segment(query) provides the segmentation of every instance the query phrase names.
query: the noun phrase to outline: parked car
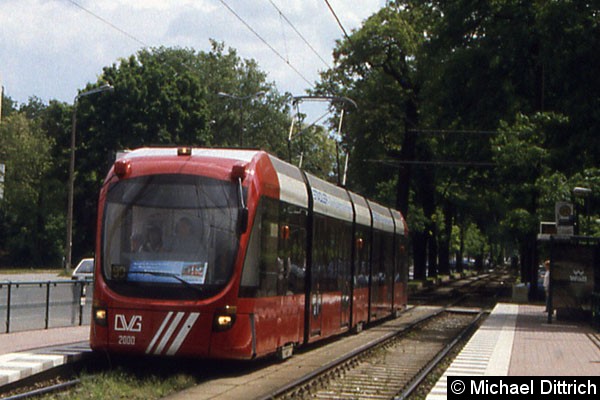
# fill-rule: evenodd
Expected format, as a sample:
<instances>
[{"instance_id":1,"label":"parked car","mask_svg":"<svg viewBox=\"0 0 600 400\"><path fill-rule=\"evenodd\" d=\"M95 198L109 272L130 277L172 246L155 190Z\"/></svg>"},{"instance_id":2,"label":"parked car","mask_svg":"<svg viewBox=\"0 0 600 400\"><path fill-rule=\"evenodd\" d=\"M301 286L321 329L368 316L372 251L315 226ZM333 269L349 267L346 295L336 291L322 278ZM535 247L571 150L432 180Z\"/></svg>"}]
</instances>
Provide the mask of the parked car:
<instances>
[{"instance_id":1,"label":"parked car","mask_svg":"<svg viewBox=\"0 0 600 400\"><path fill-rule=\"evenodd\" d=\"M83 258L78 264L74 270L72 274L71 279L76 280L93 280L94 258Z\"/></svg>"}]
</instances>

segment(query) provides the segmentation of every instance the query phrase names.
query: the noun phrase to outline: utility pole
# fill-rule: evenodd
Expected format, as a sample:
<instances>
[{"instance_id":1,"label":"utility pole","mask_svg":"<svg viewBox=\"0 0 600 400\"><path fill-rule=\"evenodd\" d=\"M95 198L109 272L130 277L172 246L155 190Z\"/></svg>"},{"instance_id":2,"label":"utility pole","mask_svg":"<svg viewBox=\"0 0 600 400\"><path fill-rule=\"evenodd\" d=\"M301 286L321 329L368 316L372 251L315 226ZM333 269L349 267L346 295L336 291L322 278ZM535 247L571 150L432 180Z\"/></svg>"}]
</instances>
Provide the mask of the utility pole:
<instances>
[{"instance_id":1,"label":"utility pole","mask_svg":"<svg viewBox=\"0 0 600 400\"><path fill-rule=\"evenodd\" d=\"M73 214L74 183L75 177L74 171L76 138L76 116L79 99L82 97L106 91L113 91L114 87L108 84L105 84L99 87L79 94L74 98L74 102L72 116L71 142L70 147L70 160L69 169L68 192L67 221L67 226L65 250L65 271L69 273L72 266L72 236Z\"/></svg>"}]
</instances>

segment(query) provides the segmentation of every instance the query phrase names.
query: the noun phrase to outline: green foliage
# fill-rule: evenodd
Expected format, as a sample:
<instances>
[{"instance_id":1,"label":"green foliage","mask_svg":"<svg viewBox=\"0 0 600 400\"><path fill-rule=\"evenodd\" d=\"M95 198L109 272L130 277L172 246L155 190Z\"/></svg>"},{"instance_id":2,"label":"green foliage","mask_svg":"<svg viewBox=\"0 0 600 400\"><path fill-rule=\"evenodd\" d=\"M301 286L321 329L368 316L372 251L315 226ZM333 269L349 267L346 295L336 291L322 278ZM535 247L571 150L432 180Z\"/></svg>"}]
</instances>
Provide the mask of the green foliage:
<instances>
[{"instance_id":1,"label":"green foliage","mask_svg":"<svg viewBox=\"0 0 600 400\"><path fill-rule=\"evenodd\" d=\"M46 175L50 168L51 160L50 156L51 140L45 136L37 123L28 119L24 113L18 112L4 118L0 127L0 158L6 167L4 187L4 199L0 201L0 242L5 243L3 251L12 250L2 258L13 265L21 265L30 263L39 264L43 262L42 257L38 249L47 244L44 237L45 231L46 205L45 197L47 188Z\"/></svg>"},{"instance_id":2,"label":"green foliage","mask_svg":"<svg viewBox=\"0 0 600 400\"><path fill-rule=\"evenodd\" d=\"M45 106L39 99L33 98L19 109L9 97L3 96L3 116L0 155L7 165L6 201L2 203L0 255L6 254L25 263L59 263L64 245L65 220L71 125L74 117L76 133L73 254L75 260L94 251L97 199L99 189L117 151L145 146L173 146L177 145L260 148L285 159L289 156L287 137L290 122L289 111L290 95L280 94L253 60L242 60L233 49L225 49L224 44L212 41L210 52L198 52L192 49L166 48L145 49L104 68L97 82L89 84L81 90L81 94L107 83L113 85L114 91L79 96L73 106L54 101ZM336 152L335 142L322 127L313 127L303 134L302 142L292 144L294 158L302 152L306 169L326 179L335 180Z\"/></svg>"},{"instance_id":3,"label":"green foliage","mask_svg":"<svg viewBox=\"0 0 600 400\"><path fill-rule=\"evenodd\" d=\"M594 222L600 214L599 115L600 71L600 9L597 2L564 0L545 2L524 2L519 0L390 1L347 38L338 42L333 52L335 66L322 74L316 93L350 97L358 103L357 110L347 110L339 154L349 153L348 187L385 204L407 205L411 231L423 241L439 240L457 251L457 236L470 251L488 251L501 242L531 241L539 220L553 220L555 201L574 201L581 209L585 200L573 197L572 189L577 186L593 189L585 205L590 208L590 232L600 233L600 225ZM93 249L97 191L118 149L155 145L238 146L261 148L297 164L302 153L304 168L328 180L337 180L336 142L322 127L310 127L288 146L290 94L280 94L253 60L242 60L234 50L214 41L207 52L178 48L145 49L104 68L97 82L88 84L82 92L108 82L114 86L114 92L81 97L75 107L54 101L47 105L34 98L20 108L8 97L3 95L0 154L7 165L6 199L0 204L0 256L31 257L42 247L53 262L60 259L63 237L71 122L75 112L77 124L74 258ZM424 165L420 162L451 161L472 165ZM424 264L428 246L420 242L420 259ZM423 129L440 129L440 134L423 133ZM339 119L331 118L331 129Z\"/></svg>"},{"instance_id":4,"label":"green foliage","mask_svg":"<svg viewBox=\"0 0 600 400\"><path fill-rule=\"evenodd\" d=\"M113 371L105 372L94 374L84 374L81 378L81 384L65 392L46 396L45 399L62 399L64 398L82 400L123 399L134 400L159 399L191 386L196 382L192 376L184 374L175 374L171 376L158 376L150 374L139 376L124 368L118 368Z\"/></svg>"},{"instance_id":5,"label":"green foliage","mask_svg":"<svg viewBox=\"0 0 600 400\"><path fill-rule=\"evenodd\" d=\"M17 105L15 101L5 94L3 90L2 91L1 90L2 94L0 101L1 102L0 107L1 114L0 117L3 118L10 116L11 114L17 110Z\"/></svg>"},{"instance_id":6,"label":"green foliage","mask_svg":"<svg viewBox=\"0 0 600 400\"><path fill-rule=\"evenodd\" d=\"M502 192L507 200L509 208L504 225L511 234L521 238L537 231L539 218L538 209L539 204L551 205L565 194L564 175L552 172L550 140L554 133L567 123L566 118L557 114L549 113L537 113L531 117L520 114L516 116L515 122L511 124L501 121L498 133L491 142L494 159L497 165L496 171L501 180L512 184L502 186Z\"/></svg>"},{"instance_id":7,"label":"green foliage","mask_svg":"<svg viewBox=\"0 0 600 400\"><path fill-rule=\"evenodd\" d=\"M482 239L511 243L515 238L526 242L537 230L537 220L553 216L555 200L570 198L575 176L585 168L597 168L600 140L597 134L600 127L596 93L600 93L600 59L597 55L600 11L596 2L582 1L525 2L512 0L473 2L469 0L423 2L401 0L392 2L370 18L346 40L340 41L334 52L336 66L322 75L321 91L346 95L358 101L359 109L350 116L343 142L351 153L351 188L375 197L383 187L389 194L390 182L410 176L412 194L408 215L412 232L422 232L421 239L432 230L432 195L436 206L445 215L436 217L439 239L446 240L448 223L462 227L461 236L474 223ZM494 164L450 167L396 164L391 158L410 161L410 129L441 129L441 134L417 134L414 159L427 162L434 160ZM418 109L416 119L407 106L411 101Z\"/></svg>"},{"instance_id":8,"label":"green foliage","mask_svg":"<svg viewBox=\"0 0 600 400\"><path fill-rule=\"evenodd\" d=\"M418 53L424 40L423 31L430 21L419 6L411 8L389 5L366 20L361 29L354 32L349 39L339 43L334 51L334 58L336 65L333 69L322 74L322 81L318 89L318 93L343 95L356 100L359 105L357 110L352 110L346 115L345 132L342 141L350 155L349 180L349 187L370 197L380 197L373 182L388 182L393 180L396 172L384 163L388 154L401 152L405 137L405 119L414 117L411 112L418 86L417 67ZM397 201L393 198L391 204Z\"/></svg>"},{"instance_id":9,"label":"green foliage","mask_svg":"<svg viewBox=\"0 0 600 400\"><path fill-rule=\"evenodd\" d=\"M566 117L553 113L537 113L530 117L522 114L517 114L515 122L511 125L504 121L500 121L498 132L491 143L496 163L501 172L514 177L518 180L530 180L538 175L547 173L550 168L550 149L549 142L554 134L560 133L567 121Z\"/></svg>"},{"instance_id":10,"label":"green foliage","mask_svg":"<svg viewBox=\"0 0 600 400\"><path fill-rule=\"evenodd\" d=\"M244 147L264 149L286 159L288 154L286 141L289 122L289 96L279 94L273 83L267 82L265 73L259 70L257 63L253 60L241 60L234 49L224 52L224 44L212 41L212 51L198 54L198 72L206 89L211 123L211 140L213 145L221 147ZM218 96L219 93L225 93L236 98Z\"/></svg>"},{"instance_id":11,"label":"green foliage","mask_svg":"<svg viewBox=\"0 0 600 400\"><path fill-rule=\"evenodd\" d=\"M327 133L323 127L315 126L303 132L301 140L296 139L292 146L292 152L296 151L299 156L292 156L292 163L299 164L300 160L299 155L302 155L302 168L307 171L326 180L334 183L338 182L336 151L336 141ZM284 160L289 157L283 157Z\"/></svg>"},{"instance_id":12,"label":"green foliage","mask_svg":"<svg viewBox=\"0 0 600 400\"><path fill-rule=\"evenodd\" d=\"M591 189L591 193L583 198L575 196L570 197L566 197L562 200L572 199L577 207L580 221L580 233L596 237L600 237L600 168L588 168L575 174L569 179L568 186L571 191L576 187Z\"/></svg>"},{"instance_id":13,"label":"green foliage","mask_svg":"<svg viewBox=\"0 0 600 400\"><path fill-rule=\"evenodd\" d=\"M538 229L538 216L523 208L514 208L507 212L506 216L502 222L502 226L515 238L522 241L525 237Z\"/></svg>"},{"instance_id":14,"label":"green foliage","mask_svg":"<svg viewBox=\"0 0 600 400\"><path fill-rule=\"evenodd\" d=\"M559 201L569 201L571 194L567 177L562 172L553 172L538 178L537 185L539 188L539 212L538 212L541 221L554 221L555 217L554 212L555 203Z\"/></svg>"},{"instance_id":15,"label":"green foliage","mask_svg":"<svg viewBox=\"0 0 600 400\"><path fill-rule=\"evenodd\" d=\"M181 49L160 48L153 50L141 50L136 56L132 56L104 69L99 84L106 80L115 87L114 93L81 98L78 110L78 116L81 121L82 144L92 149L98 143L109 149L119 149L149 145L172 145L181 144L198 145L211 144L208 132L208 114L205 90L195 69L196 58L194 52Z\"/></svg>"},{"instance_id":16,"label":"green foliage","mask_svg":"<svg viewBox=\"0 0 600 400\"><path fill-rule=\"evenodd\" d=\"M464 247L465 254L473 256L483 256L489 252L489 245L485 239L485 237L477 225L473 223L468 225L465 234L465 240Z\"/></svg>"},{"instance_id":17,"label":"green foliage","mask_svg":"<svg viewBox=\"0 0 600 400\"><path fill-rule=\"evenodd\" d=\"M425 230L428 224L429 220L425 215L422 208L416 206L414 202L409 203L409 211L407 217L407 222L410 230L412 231L421 232Z\"/></svg>"}]
</instances>

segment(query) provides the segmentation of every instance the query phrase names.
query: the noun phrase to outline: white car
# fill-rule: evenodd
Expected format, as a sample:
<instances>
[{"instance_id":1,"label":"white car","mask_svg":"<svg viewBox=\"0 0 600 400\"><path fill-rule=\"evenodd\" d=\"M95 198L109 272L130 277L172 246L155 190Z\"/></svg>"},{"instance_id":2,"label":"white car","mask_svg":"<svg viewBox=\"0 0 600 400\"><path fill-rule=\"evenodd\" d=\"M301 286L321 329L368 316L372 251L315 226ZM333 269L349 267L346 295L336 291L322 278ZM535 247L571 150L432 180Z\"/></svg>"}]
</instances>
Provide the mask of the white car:
<instances>
[{"instance_id":1,"label":"white car","mask_svg":"<svg viewBox=\"0 0 600 400\"><path fill-rule=\"evenodd\" d=\"M76 280L93 280L94 260L93 258L83 258L78 264L74 270L72 274L71 279Z\"/></svg>"}]
</instances>

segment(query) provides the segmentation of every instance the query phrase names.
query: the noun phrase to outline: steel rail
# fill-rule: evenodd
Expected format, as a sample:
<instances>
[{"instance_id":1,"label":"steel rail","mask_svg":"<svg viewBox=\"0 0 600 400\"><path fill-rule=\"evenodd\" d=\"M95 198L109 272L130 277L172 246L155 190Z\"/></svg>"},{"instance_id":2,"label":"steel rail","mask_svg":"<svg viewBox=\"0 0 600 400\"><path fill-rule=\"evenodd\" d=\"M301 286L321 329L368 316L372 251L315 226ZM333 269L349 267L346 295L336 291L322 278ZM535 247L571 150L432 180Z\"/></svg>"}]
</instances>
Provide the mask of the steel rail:
<instances>
[{"instance_id":1,"label":"steel rail","mask_svg":"<svg viewBox=\"0 0 600 400\"><path fill-rule=\"evenodd\" d=\"M475 330L483 316L488 313L480 312L474 320L466 327L448 344L420 371L398 395L394 397L394 400L403 400L409 397L422 383L426 378L437 366L457 345L461 341Z\"/></svg>"},{"instance_id":2,"label":"steel rail","mask_svg":"<svg viewBox=\"0 0 600 400\"><path fill-rule=\"evenodd\" d=\"M429 321L441 314L446 312L446 308L442 308L435 312L409 324L403 327L401 331L391 332L372 342L366 344L339 358L283 386L277 390L259 399L261 400L270 400L294 391L296 389L321 376L335 373L338 369L362 356L367 356L369 352L383 345L387 342L402 336L409 332L416 327Z\"/></svg>"},{"instance_id":3,"label":"steel rail","mask_svg":"<svg viewBox=\"0 0 600 400\"><path fill-rule=\"evenodd\" d=\"M9 397L1 398L4 400L18 400L25 399L46 394L63 390L67 389L80 383L80 379L76 379L69 381L45 387L14 395Z\"/></svg>"}]
</instances>

